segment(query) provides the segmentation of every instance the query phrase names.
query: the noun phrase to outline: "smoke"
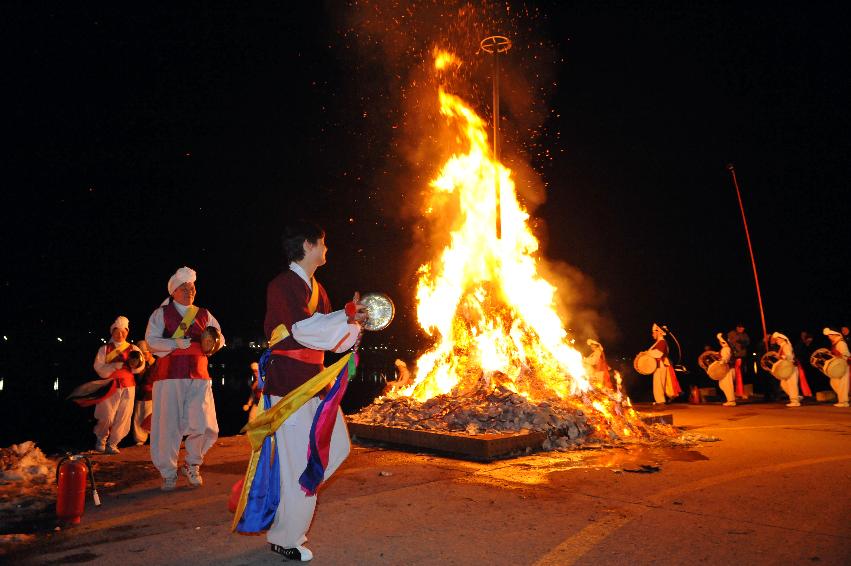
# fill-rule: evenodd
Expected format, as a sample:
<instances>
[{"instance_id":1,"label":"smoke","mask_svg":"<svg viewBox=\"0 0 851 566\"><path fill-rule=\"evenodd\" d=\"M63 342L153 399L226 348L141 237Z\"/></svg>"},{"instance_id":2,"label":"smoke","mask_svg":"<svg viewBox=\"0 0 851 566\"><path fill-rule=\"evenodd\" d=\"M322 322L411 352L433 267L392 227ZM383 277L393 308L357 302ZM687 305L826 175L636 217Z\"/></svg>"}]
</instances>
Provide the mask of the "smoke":
<instances>
[{"instance_id":1,"label":"smoke","mask_svg":"<svg viewBox=\"0 0 851 566\"><path fill-rule=\"evenodd\" d=\"M585 338L594 338L604 345L616 343L620 338L620 331L607 311L605 293L600 290L592 279L575 267L560 261L547 260L539 263L539 274L558 288L556 309L561 319L567 323L570 334L579 338L584 345Z\"/></svg>"}]
</instances>

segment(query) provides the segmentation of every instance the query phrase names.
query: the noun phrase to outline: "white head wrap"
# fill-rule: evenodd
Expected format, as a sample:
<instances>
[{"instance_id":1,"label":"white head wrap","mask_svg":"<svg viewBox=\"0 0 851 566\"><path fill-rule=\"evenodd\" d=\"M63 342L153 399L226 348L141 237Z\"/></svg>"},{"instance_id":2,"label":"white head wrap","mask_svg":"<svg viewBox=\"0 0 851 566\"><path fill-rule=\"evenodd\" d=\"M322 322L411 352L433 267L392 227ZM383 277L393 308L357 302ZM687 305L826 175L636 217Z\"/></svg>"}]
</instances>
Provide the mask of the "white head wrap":
<instances>
[{"instance_id":1,"label":"white head wrap","mask_svg":"<svg viewBox=\"0 0 851 566\"><path fill-rule=\"evenodd\" d=\"M721 346L728 346L728 344L724 337L723 333L719 332L716 336Z\"/></svg>"},{"instance_id":2,"label":"white head wrap","mask_svg":"<svg viewBox=\"0 0 851 566\"><path fill-rule=\"evenodd\" d=\"M168 282L168 292L171 296L179 286L187 282L195 282L197 277L196 273L193 269L184 266L178 269L171 277Z\"/></svg>"},{"instance_id":3,"label":"white head wrap","mask_svg":"<svg viewBox=\"0 0 851 566\"><path fill-rule=\"evenodd\" d=\"M587 344L592 347L602 349L602 344L597 341L591 338L587 339Z\"/></svg>"},{"instance_id":4,"label":"white head wrap","mask_svg":"<svg viewBox=\"0 0 851 566\"><path fill-rule=\"evenodd\" d=\"M666 333L658 324L654 323L652 326L652 331L656 331L660 332L664 337L666 334Z\"/></svg>"},{"instance_id":5,"label":"white head wrap","mask_svg":"<svg viewBox=\"0 0 851 566\"><path fill-rule=\"evenodd\" d=\"M129 319L123 316L118 316L115 320L110 327L110 333L116 328L124 329L129 331Z\"/></svg>"},{"instance_id":6,"label":"white head wrap","mask_svg":"<svg viewBox=\"0 0 851 566\"><path fill-rule=\"evenodd\" d=\"M784 335L778 332L774 332L771 336L772 339L781 340L783 340L787 342L790 342L788 338Z\"/></svg>"},{"instance_id":7,"label":"white head wrap","mask_svg":"<svg viewBox=\"0 0 851 566\"><path fill-rule=\"evenodd\" d=\"M843 335L839 332L831 329L827 327L823 329L823 333L825 336L836 335L841 337Z\"/></svg>"}]
</instances>

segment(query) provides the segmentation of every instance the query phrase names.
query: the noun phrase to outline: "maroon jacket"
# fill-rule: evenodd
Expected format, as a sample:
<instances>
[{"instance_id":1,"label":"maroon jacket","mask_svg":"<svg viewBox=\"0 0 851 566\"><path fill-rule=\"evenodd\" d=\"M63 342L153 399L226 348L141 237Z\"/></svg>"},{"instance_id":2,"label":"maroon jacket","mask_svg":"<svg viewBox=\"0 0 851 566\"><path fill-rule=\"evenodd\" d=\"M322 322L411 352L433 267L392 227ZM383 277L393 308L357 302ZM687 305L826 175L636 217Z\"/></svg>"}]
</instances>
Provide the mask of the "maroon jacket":
<instances>
[{"instance_id":1,"label":"maroon jacket","mask_svg":"<svg viewBox=\"0 0 851 566\"><path fill-rule=\"evenodd\" d=\"M305 349L304 345L298 343L291 335L293 324L311 317L308 307L311 291L307 284L298 274L288 268L272 280L267 287L267 308L264 323L264 329L267 339L271 339L272 331L280 324L284 324L290 335L273 346L273 350L290 350ZM307 381L323 369L323 365L307 363L284 356L273 355L270 359L267 369L264 393L277 396L283 396ZM318 285L319 297L316 313L327 314L331 312L331 304L326 292L314 277L314 284Z\"/></svg>"}]
</instances>

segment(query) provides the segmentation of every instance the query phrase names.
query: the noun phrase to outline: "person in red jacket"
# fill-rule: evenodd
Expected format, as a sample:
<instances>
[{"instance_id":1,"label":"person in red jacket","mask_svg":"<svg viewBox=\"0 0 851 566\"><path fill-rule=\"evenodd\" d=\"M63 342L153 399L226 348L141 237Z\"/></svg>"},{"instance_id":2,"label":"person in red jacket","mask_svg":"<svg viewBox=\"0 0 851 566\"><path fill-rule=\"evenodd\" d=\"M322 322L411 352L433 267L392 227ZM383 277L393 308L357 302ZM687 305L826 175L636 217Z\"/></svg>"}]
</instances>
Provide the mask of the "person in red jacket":
<instances>
[{"instance_id":1,"label":"person in red jacket","mask_svg":"<svg viewBox=\"0 0 851 566\"><path fill-rule=\"evenodd\" d=\"M163 478L162 490L171 491L176 487L180 444L185 436L185 464L179 469L193 488L204 484L199 470L205 454L217 439L219 430L208 367L208 360L200 345L201 336L207 327L211 326L221 331L220 324L208 310L194 305L196 272L188 267L182 267L168 280L169 297L150 315L145 337L152 353L158 358L153 387L153 412L151 424L151 459Z\"/></svg>"},{"instance_id":2,"label":"person in red jacket","mask_svg":"<svg viewBox=\"0 0 851 566\"><path fill-rule=\"evenodd\" d=\"M95 451L113 454L119 453L118 445L129 432L135 397L135 379L134 375L144 370L144 361L133 369L130 364L131 352L137 352L140 359L142 354L137 347L126 341L129 331L129 319L119 315L110 327L111 340L98 350L94 363L94 369L101 378L115 380L116 389L113 393L96 404L94 415L97 421L93 431L96 436Z\"/></svg>"},{"instance_id":3,"label":"person in red jacket","mask_svg":"<svg viewBox=\"0 0 851 566\"><path fill-rule=\"evenodd\" d=\"M257 414L263 392L259 387L259 364L256 362L251 362L250 367L252 373L249 396L246 402L243 406L243 410L248 412L248 420L249 422L253 420Z\"/></svg>"},{"instance_id":4,"label":"person in red jacket","mask_svg":"<svg viewBox=\"0 0 851 566\"><path fill-rule=\"evenodd\" d=\"M145 360L145 370L136 376L137 387L135 404L132 422L133 437L137 446L144 445L149 438L151 414L153 409L152 394L153 385L151 378L156 368L155 359L145 341L140 339L136 345L140 350Z\"/></svg>"}]
</instances>

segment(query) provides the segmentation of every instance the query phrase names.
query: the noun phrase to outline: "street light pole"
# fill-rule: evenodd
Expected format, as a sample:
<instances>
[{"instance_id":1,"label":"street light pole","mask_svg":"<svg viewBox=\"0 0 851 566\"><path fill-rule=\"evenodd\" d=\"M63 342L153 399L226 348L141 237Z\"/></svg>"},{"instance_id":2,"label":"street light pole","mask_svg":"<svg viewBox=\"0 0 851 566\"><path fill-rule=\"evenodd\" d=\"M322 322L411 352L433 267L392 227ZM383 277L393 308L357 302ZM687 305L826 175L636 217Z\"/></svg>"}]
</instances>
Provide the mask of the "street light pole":
<instances>
[{"instance_id":1,"label":"street light pole","mask_svg":"<svg viewBox=\"0 0 851 566\"><path fill-rule=\"evenodd\" d=\"M743 222L748 248L752 265L761 319L765 348L768 351L769 342L760 287L758 277L756 265L743 203L738 182L733 164L728 164L726 168L731 173L732 179L736 192Z\"/></svg>"}]
</instances>

